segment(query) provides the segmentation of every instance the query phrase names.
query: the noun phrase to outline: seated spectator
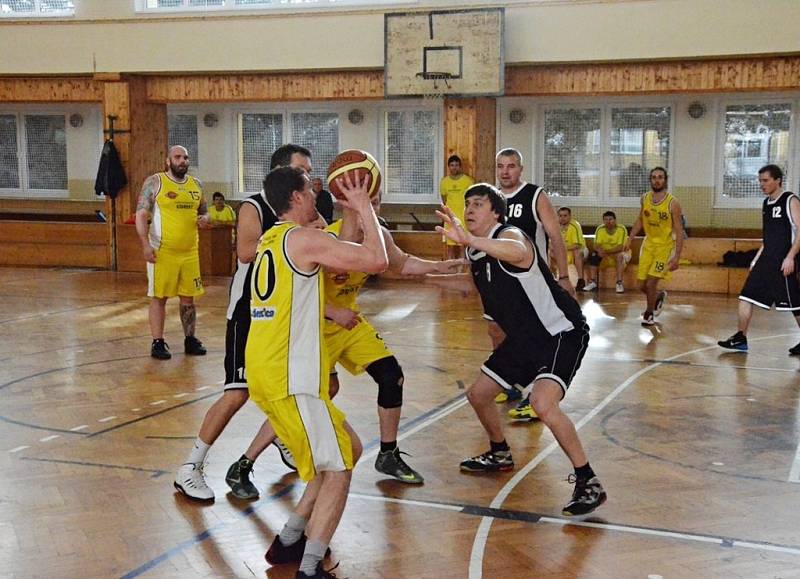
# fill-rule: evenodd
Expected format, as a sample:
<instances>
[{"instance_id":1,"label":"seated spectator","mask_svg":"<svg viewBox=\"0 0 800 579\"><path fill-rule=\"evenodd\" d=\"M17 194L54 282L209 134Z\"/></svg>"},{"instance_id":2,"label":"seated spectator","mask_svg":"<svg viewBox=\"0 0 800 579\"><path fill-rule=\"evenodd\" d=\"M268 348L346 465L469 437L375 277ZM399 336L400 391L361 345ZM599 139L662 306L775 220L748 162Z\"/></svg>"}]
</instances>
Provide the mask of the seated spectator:
<instances>
[{"instance_id":1,"label":"seated spectator","mask_svg":"<svg viewBox=\"0 0 800 579\"><path fill-rule=\"evenodd\" d=\"M312 181L312 188L316 196L316 207L318 212L328 224L332 223L334 211L334 203L332 195L322 187L322 178L314 178Z\"/></svg>"},{"instance_id":2,"label":"seated spectator","mask_svg":"<svg viewBox=\"0 0 800 579\"><path fill-rule=\"evenodd\" d=\"M234 227L236 220L236 216L232 207L226 204L224 195L220 192L215 192L212 197L213 204L209 209L209 215L212 226L219 227L225 227L223 226Z\"/></svg>"},{"instance_id":3,"label":"seated spectator","mask_svg":"<svg viewBox=\"0 0 800 579\"><path fill-rule=\"evenodd\" d=\"M626 227L616 224L616 214L612 211L606 211L603 215L603 225L598 227L595 233L594 249L588 259L591 281L584 287L584 291L591 291L597 288L598 268L616 267L616 293L624 293L623 275L626 267L631 258L631 252L623 250L628 238Z\"/></svg>"},{"instance_id":4,"label":"seated spectator","mask_svg":"<svg viewBox=\"0 0 800 579\"><path fill-rule=\"evenodd\" d=\"M567 250L567 260L568 264L574 264L578 278L576 286L577 291L583 290L585 286L584 275L584 259L588 256L588 252L582 230L581 226L576 220L572 219L571 210L569 207L560 207L558 210L558 218L561 229L561 233Z\"/></svg>"}]
</instances>

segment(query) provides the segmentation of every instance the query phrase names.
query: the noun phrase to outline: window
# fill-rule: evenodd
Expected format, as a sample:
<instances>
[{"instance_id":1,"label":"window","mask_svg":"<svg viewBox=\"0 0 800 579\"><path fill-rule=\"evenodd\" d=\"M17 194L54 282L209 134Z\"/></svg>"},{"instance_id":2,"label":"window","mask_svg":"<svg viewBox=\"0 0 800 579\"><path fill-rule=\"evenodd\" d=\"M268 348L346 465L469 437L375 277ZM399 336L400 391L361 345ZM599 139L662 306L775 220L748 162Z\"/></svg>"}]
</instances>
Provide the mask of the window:
<instances>
[{"instance_id":1,"label":"window","mask_svg":"<svg viewBox=\"0 0 800 579\"><path fill-rule=\"evenodd\" d=\"M200 167L200 162L198 145L197 122L197 115L191 114L170 114L168 117L168 144L170 147L174 145L181 145L187 149L189 156L190 167L196 169Z\"/></svg>"},{"instance_id":2,"label":"window","mask_svg":"<svg viewBox=\"0 0 800 579\"><path fill-rule=\"evenodd\" d=\"M66 118L64 114L0 113L0 189L5 195L43 197L59 197L68 195L67 151L66 134Z\"/></svg>"},{"instance_id":3,"label":"window","mask_svg":"<svg viewBox=\"0 0 800 579\"><path fill-rule=\"evenodd\" d=\"M610 158L610 181L609 196L614 197L629 197L638 198L649 190L649 173L655 166L668 167L669 162L671 111L670 107L649 107L645 108L612 108L611 113Z\"/></svg>"},{"instance_id":4,"label":"window","mask_svg":"<svg viewBox=\"0 0 800 579\"><path fill-rule=\"evenodd\" d=\"M271 157L275 150L283 144L291 142L308 148L312 155L312 165L315 176L325 177L328 165L339 151L339 114L334 112L301 112L282 111L271 113L239 113L239 192L244 195L260 191L264 177L269 171Z\"/></svg>"},{"instance_id":5,"label":"window","mask_svg":"<svg viewBox=\"0 0 800 579\"><path fill-rule=\"evenodd\" d=\"M9 17L13 18L26 17L66 16L74 14L74 2L71 0L0 0L0 17Z\"/></svg>"},{"instance_id":6,"label":"window","mask_svg":"<svg viewBox=\"0 0 800 579\"><path fill-rule=\"evenodd\" d=\"M763 195L758 184L758 170L766 164L777 164L785 171L784 183L788 186L792 105L788 103L734 103L724 106L722 126L721 175L719 181L717 201L721 206L752 205L761 200Z\"/></svg>"},{"instance_id":7,"label":"window","mask_svg":"<svg viewBox=\"0 0 800 579\"><path fill-rule=\"evenodd\" d=\"M0 115L0 189L20 189L20 184L18 154L17 127L17 115Z\"/></svg>"},{"instance_id":8,"label":"window","mask_svg":"<svg viewBox=\"0 0 800 579\"><path fill-rule=\"evenodd\" d=\"M341 7L355 6L380 8L388 4L416 4L419 0L136 0L136 10L142 12L176 11L225 10L248 9L291 9L296 8L335 9Z\"/></svg>"},{"instance_id":9,"label":"window","mask_svg":"<svg viewBox=\"0 0 800 579\"><path fill-rule=\"evenodd\" d=\"M256 193L262 189L263 179L269 171L271 155L283 142L283 114L244 113L239 115L239 192L246 194Z\"/></svg>"},{"instance_id":10,"label":"window","mask_svg":"<svg viewBox=\"0 0 800 579\"><path fill-rule=\"evenodd\" d=\"M430 202L437 198L438 186L436 182L438 161L439 114L437 110L389 110L385 112L384 123L383 190L385 195L384 199L400 202Z\"/></svg>"},{"instance_id":11,"label":"window","mask_svg":"<svg viewBox=\"0 0 800 579\"><path fill-rule=\"evenodd\" d=\"M291 133L290 142L308 148L312 154L312 164L313 176L325 179L328 166L339 151L339 115L335 113L323 113L301 112L291 114Z\"/></svg>"},{"instance_id":12,"label":"window","mask_svg":"<svg viewBox=\"0 0 800 579\"><path fill-rule=\"evenodd\" d=\"M544 112L544 182L552 193L564 196L599 196L600 186L600 137L601 109L551 109Z\"/></svg>"},{"instance_id":13,"label":"window","mask_svg":"<svg viewBox=\"0 0 800 579\"><path fill-rule=\"evenodd\" d=\"M638 198L649 189L649 171L656 166L669 167L673 115L671 106L618 106L608 104L603 106L573 107L543 105L542 110L542 135L539 144L542 182L553 194L590 203L602 202L629 205L638 204Z\"/></svg>"}]
</instances>

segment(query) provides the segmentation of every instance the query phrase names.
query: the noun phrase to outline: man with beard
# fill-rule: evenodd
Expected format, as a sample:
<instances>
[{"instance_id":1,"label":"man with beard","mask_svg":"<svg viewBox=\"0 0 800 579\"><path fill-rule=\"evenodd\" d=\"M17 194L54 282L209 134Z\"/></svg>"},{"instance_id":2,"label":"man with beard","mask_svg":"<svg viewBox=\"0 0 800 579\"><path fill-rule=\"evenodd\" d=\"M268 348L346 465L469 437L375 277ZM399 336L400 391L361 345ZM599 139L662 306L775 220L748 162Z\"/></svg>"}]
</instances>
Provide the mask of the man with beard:
<instances>
[{"instance_id":1,"label":"man with beard","mask_svg":"<svg viewBox=\"0 0 800 579\"><path fill-rule=\"evenodd\" d=\"M166 300L177 295L180 301L180 316L185 336L184 347L186 355L206 355L206 350L195 336L196 312L193 298L204 293L200 272L198 245L198 226L209 226L207 207L199 180L187 174L189 163L188 150L178 144L170 147L166 161L167 170L150 176L145 181L140 195L135 219L137 233L140 239L144 258L147 264L149 307L149 323L152 336L151 357L162 360L172 358L169 348L163 337Z\"/></svg>"},{"instance_id":2,"label":"man with beard","mask_svg":"<svg viewBox=\"0 0 800 579\"><path fill-rule=\"evenodd\" d=\"M642 319L642 326L651 326L655 324L654 318L660 314L668 292L658 290L659 280L669 281L672 271L678 270L684 237L680 203L667 191L668 179L666 170L661 167L656 167L651 170L649 175L651 191L642 195L640 213L630 232L624 251L629 251L632 240L643 228L646 235L640 251L637 278L640 284L640 289L646 296L647 303Z\"/></svg>"}]
</instances>

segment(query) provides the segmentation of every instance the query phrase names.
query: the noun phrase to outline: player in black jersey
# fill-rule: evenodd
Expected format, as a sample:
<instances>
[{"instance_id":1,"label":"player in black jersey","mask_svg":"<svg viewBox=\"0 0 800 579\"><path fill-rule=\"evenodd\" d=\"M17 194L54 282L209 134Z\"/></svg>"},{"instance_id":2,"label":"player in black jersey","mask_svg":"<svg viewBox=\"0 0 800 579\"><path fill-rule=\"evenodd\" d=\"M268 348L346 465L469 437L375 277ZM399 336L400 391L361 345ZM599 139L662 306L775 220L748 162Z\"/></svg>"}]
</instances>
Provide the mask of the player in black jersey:
<instances>
[{"instance_id":1,"label":"player in black jersey","mask_svg":"<svg viewBox=\"0 0 800 579\"><path fill-rule=\"evenodd\" d=\"M255 257L258 240L264 232L275 224L276 218L262 191L246 199L240 207L237 222L237 269L231 283L226 332L225 382L223 395L210 407L205 416L197 439L184 464L179 468L173 485L191 499L209 501L214 500L214 492L206 483L203 470L206 454L232 418L249 398L244 365L245 346L250 325L250 287L251 263ZM287 165L303 169L310 174L311 170L311 152L302 146L288 144L278 148L271 157L270 169ZM244 457L232 465L226 478L239 498L258 498L258 491L248 478L253 464Z\"/></svg>"},{"instance_id":2,"label":"player in black jersey","mask_svg":"<svg viewBox=\"0 0 800 579\"><path fill-rule=\"evenodd\" d=\"M504 196L493 186L482 182L466 190L465 228L446 207L439 214L450 228L436 227L439 231L466 248L474 282L480 295L484 309L500 327L506 336L483 365L477 379L466 395L490 438L490 450L460 463L461 470L468 472L487 472L513 469L514 465L493 400L498 392L521 387L541 420L547 425L574 466L576 484L572 498L561 512L567 516L588 514L606 501L606 493L590 466L574 425L559 405L579 367L589 341L589 329L578 303L553 277L543 256L529 237L519 229L505 224L506 204Z\"/></svg>"},{"instance_id":3,"label":"player in black jersey","mask_svg":"<svg viewBox=\"0 0 800 579\"><path fill-rule=\"evenodd\" d=\"M496 179L507 203L507 223L521 229L535 244L538 253L546 257L550 250L557 265L559 284L575 298L575 290L571 285L568 274L567 252L561 233L557 215L546 191L540 186L528 183L522 180L523 160L521 153L513 148L503 148L496 154ZM531 420L537 418L528 401L522 400L518 406L509 410L508 415L515 420ZM498 325L492 322L489 316L485 313L489 323L488 332L495 347L503 340L504 336ZM507 392L501 392L497 397L496 402L501 403L507 400L519 399L518 392Z\"/></svg>"},{"instance_id":4,"label":"player in black jersey","mask_svg":"<svg viewBox=\"0 0 800 579\"><path fill-rule=\"evenodd\" d=\"M778 165L766 165L759 170L759 183L762 191L766 196L762 205L763 243L751 265L749 274L739 296L738 319L738 332L728 339L717 343L723 348L746 352L748 348L746 333L753 314L753 305L769 310L774 303L778 311L791 311L800 327L800 287L798 255L800 251L800 236L797 231L800 226L800 198L793 193L782 189L783 172ZM800 355L800 342L789 350L790 355Z\"/></svg>"}]
</instances>

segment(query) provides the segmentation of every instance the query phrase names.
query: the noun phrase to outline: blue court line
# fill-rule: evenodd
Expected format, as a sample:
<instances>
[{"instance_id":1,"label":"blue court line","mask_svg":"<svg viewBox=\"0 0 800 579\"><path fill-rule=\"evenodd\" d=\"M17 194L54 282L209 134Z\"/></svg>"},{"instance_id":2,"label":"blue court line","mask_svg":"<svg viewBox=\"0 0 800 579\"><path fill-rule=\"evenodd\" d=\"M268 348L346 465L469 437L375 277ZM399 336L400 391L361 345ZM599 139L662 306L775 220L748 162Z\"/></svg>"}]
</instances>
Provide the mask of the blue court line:
<instances>
[{"instance_id":1,"label":"blue court line","mask_svg":"<svg viewBox=\"0 0 800 579\"><path fill-rule=\"evenodd\" d=\"M221 523L186 540L169 549L160 555L122 576L121 579L133 579L151 570L167 560L213 536L214 532L218 532L231 523ZM414 427L421 422L462 398L466 395L462 393L440 404L428 411L403 424L398 430L398 435ZM294 489L298 484L292 483L275 493L259 501L258 505L252 505L241 512L241 519L248 518L265 506L284 496ZM364 452L380 445L380 436L364 445Z\"/></svg>"},{"instance_id":2,"label":"blue court line","mask_svg":"<svg viewBox=\"0 0 800 579\"><path fill-rule=\"evenodd\" d=\"M56 463L61 464L69 464L94 467L129 470L140 472L151 473L151 478L156 478L168 472L163 470L151 469L121 465L80 461L30 457L22 457L21 460Z\"/></svg>"}]
</instances>

